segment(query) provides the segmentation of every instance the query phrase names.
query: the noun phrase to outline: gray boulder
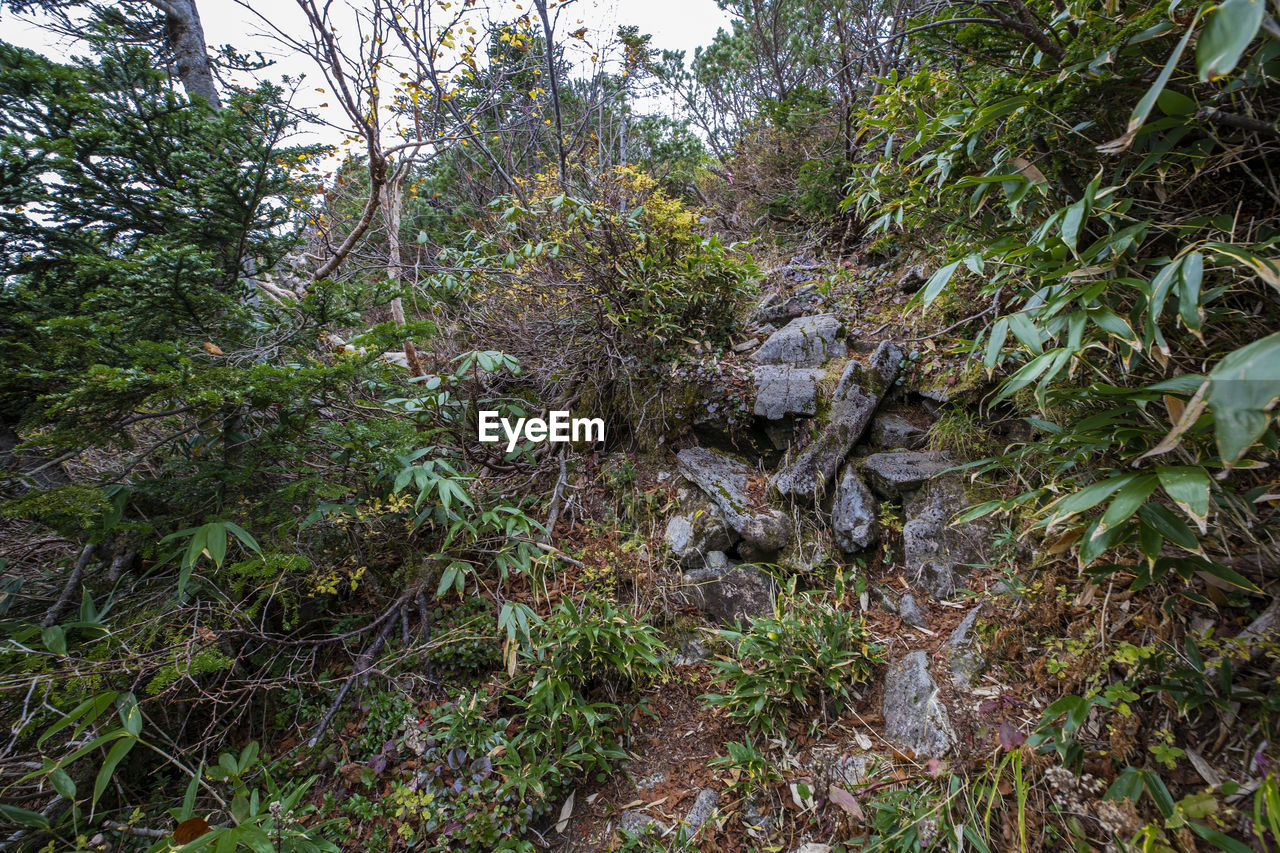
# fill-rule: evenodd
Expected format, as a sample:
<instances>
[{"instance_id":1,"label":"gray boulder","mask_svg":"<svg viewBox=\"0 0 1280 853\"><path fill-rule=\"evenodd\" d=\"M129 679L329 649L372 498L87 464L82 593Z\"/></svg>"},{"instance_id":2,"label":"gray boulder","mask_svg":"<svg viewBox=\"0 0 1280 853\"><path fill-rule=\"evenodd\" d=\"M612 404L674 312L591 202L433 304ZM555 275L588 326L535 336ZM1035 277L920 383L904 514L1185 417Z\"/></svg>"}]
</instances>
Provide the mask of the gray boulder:
<instances>
[{"instance_id":1,"label":"gray boulder","mask_svg":"<svg viewBox=\"0 0 1280 853\"><path fill-rule=\"evenodd\" d=\"M824 494L838 467L864 432L887 386L884 378L887 363L882 363L879 369L869 369L851 360L843 372L831 399L829 420L821 434L787 461L771 478L770 484L779 495L802 501L814 502Z\"/></svg>"},{"instance_id":2,"label":"gray boulder","mask_svg":"<svg viewBox=\"0 0 1280 853\"><path fill-rule=\"evenodd\" d=\"M898 613L904 624L915 627L926 627L926 616L912 595L908 593L904 595L898 604Z\"/></svg>"},{"instance_id":3,"label":"gray boulder","mask_svg":"<svg viewBox=\"0 0 1280 853\"><path fill-rule=\"evenodd\" d=\"M643 812L634 810L623 811L619 818L618 825L619 829L636 836L658 835L663 836L670 832L672 828L666 823Z\"/></svg>"},{"instance_id":4,"label":"gray boulder","mask_svg":"<svg viewBox=\"0 0 1280 853\"><path fill-rule=\"evenodd\" d=\"M697 795L684 821L687 826L693 829L701 827L715 812L719 799L719 793L712 789L701 789Z\"/></svg>"},{"instance_id":5,"label":"gray boulder","mask_svg":"<svg viewBox=\"0 0 1280 853\"><path fill-rule=\"evenodd\" d=\"M832 315L815 315L796 318L770 336L752 357L758 364L783 364L799 367L818 367L833 358L842 357L848 352L841 338L843 331L841 323Z\"/></svg>"},{"instance_id":6,"label":"gray boulder","mask_svg":"<svg viewBox=\"0 0 1280 853\"><path fill-rule=\"evenodd\" d=\"M869 434L871 442L878 450L885 451L903 449L918 449L924 438L924 431L899 415L885 413L878 415L872 421Z\"/></svg>"},{"instance_id":7,"label":"gray boulder","mask_svg":"<svg viewBox=\"0 0 1280 853\"><path fill-rule=\"evenodd\" d=\"M777 365L769 364L756 367L751 373L756 386L756 398L754 413L771 421L776 421L795 414L812 416L817 412L818 384L825 375L825 371L818 368L795 368L788 365Z\"/></svg>"},{"instance_id":8,"label":"gray boulder","mask_svg":"<svg viewBox=\"0 0 1280 853\"><path fill-rule=\"evenodd\" d=\"M946 645L948 652L953 686L966 690L971 688L973 678L985 664L985 659L978 647L973 631L977 618L986 605L980 604L971 610L948 638Z\"/></svg>"},{"instance_id":9,"label":"gray boulder","mask_svg":"<svg viewBox=\"0 0 1280 853\"><path fill-rule=\"evenodd\" d=\"M892 341L882 341L872 353L868 360L868 366L877 376L885 387L891 386L897 378L904 355L900 347Z\"/></svg>"},{"instance_id":10,"label":"gray boulder","mask_svg":"<svg viewBox=\"0 0 1280 853\"><path fill-rule=\"evenodd\" d=\"M947 598L955 594L958 580L967 572L966 566L983 562L988 531L983 523L973 522L952 526L950 520L968 506L961 477L957 474L948 474L929 481L904 501L903 551L909 579L916 588L928 592L936 598Z\"/></svg>"},{"instance_id":11,"label":"gray boulder","mask_svg":"<svg viewBox=\"0 0 1280 853\"><path fill-rule=\"evenodd\" d=\"M954 465L952 458L944 452L922 451L897 451L871 454L863 460L863 471L870 486L883 497L896 497L917 489L926 482Z\"/></svg>"},{"instance_id":12,"label":"gray boulder","mask_svg":"<svg viewBox=\"0 0 1280 853\"><path fill-rule=\"evenodd\" d=\"M937 689L928 671L927 658L923 651L915 651L890 666L884 680L882 713L885 721L885 734L892 741L920 756L940 757L950 750L957 741L946 709L937 696Z\"/></svg>"},{"instance_id":13,"label":"gray boulder","mask_svg":"<svg viewBox=\"0 0 1280 853\"><path fill-rule=\"evenodd\" d=\"M687 485L677 490L679 512L668 520L664 538L673 555L684 565L694 565L710 552L727 550L736 543L738 536L728 525L721 510L698 489Z\"/></svg>"},{"instance_id":14,"label":"gray boulder","mask_svg":"<svg viewBox=\"0 0 1280 853\"><path fill-rule=\"evenodd\" d=\"M749 543L766 552L780 551L791 541L793 534L791 521L786 515L762 502L763 488L759 488L761 497L749 494L749 486L756 472L741 460L707 448L695 447L679 451L677 457L679 468L684 477L703 491L720 510L729 526Z\"/></svg>"},{"instance_id":15,"label":"gray boulder","mask_svg":"<svg viewBox=\"0 0 1280 853\"><path fill-rule=\"evenodd\" d=\"M714 552L708 556L707 564L704 568L688 572L683 577L685 592L690 602L722 624L730 625L736 622L749 622L762 615L770 614L774 611L777 592L773 579L751 565L730 560L722 553Z\"/></svg>"},{"instance_id":16,"label":"gray boulder","mask_svg":"<svg viewBox=\"0 0 1280 853\"><path fill-rule=\"evenodd\" d=\"M777 558L777 564L786 571L798 574L806 574L816 571L836 557L836 548L829 532L824 528L805 528L796 538L795 542Z\"/></svg>"},{"instance_id":17,"label":"gray boulder","mask_svg":"<svg viewBox=\"0 0 1280 853\"><path fill-rule=\"evenodd\" d=\"M848 464L845 468L837 484L831 512L831 525L836 543L844 552L852 554L862 551L876 542L878 537L878 503L859 475L854 465Z\"/></svg>"}]
</instances>

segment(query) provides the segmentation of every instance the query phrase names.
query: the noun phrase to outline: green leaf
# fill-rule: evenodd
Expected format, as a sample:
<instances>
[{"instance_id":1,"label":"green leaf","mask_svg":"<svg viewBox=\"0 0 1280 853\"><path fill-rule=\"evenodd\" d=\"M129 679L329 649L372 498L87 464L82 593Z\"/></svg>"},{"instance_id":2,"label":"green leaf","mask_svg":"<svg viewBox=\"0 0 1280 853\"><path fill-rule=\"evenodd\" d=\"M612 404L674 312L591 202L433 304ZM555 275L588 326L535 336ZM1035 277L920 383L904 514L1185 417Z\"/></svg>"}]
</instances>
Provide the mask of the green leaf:
<instances>
[{"instance_id":1,"label":"green leaf","mask_svg":"<svg viewBox=\"0 0 1280 853\"><path fill-rule=\"evenodd\" d=\"M1097 151L1106 154L1118 154L1129 148L1148 116L1179 62L1194 32L1203 12L1203 8L1198 11L1189 25L1153 84L1136 105L1130 116L1125 135L1098 146Z\"/></svg>"},{"instance_id":2,"label":"green leaf","mask_svg":"<svg viewBox=\"0 0 1280 853\"><path fill-rule=\"evenodd\" d=\"M939 295L949 282L962 261L958 260L937 269L925 284L920 297L922 303L927 306Z\"/></svg>"},{"instance_id":3,"label":"green leaf","mask_svg":"<svg viewBox=\"0 0 1280 853\"><path fill-rule=\"evenodd\" d=\"M1209 505L1210 477L1202 468L1186 466L1178 467L1157 467L1156 472L1161 485L1170 498L1198 527L1202 536L1207 533L1207 518Z\"/></svg>"},{"instance_id":4,"label":"green leaf","mask_svg":"<svg viewBox=\"0 0 1280 853\"><path fill-rule=\"evenodd\" d=\"M1225 0L1211 11L1197 45L1196 57L1200 80L1204 82L1218 78L1230 73L1236 67L1243 52L1250 42L1256 37L1265 13L1265 0Z\"/></svg>"},{"instance_id":5,"label":"green leaf","mask_svg":"<svg viewBox=\"0 0 1280 853\"><path fill-rule=\"evenodd\" d=\"M96 804L109 783L117 765L132 749L137 742L134 738L126 737L118 740L111 748L97 776L94 787L92 803Z\"/></svg>"},{"instance_id":6,"label":"green leaf","mask_svg":"<svg viewBox=\"0 0 1280 853\"><path fill-rule=\"evenodd\" d=\"M1209 389L1205 400L1214 414L1216 439L1220 456L1228 467L1237 462L1248 448L1262 436L1271 421L1270 410L1280 398L1280 333L1276 333L1232 352L1221 360L1209 375Z\"/></svg>"},{"instance_id":7,"label":"green leaf","mask_svg":"<svg viewBox=\"0 0 1280 853\"><path fill-rule=\"evenodd\" d=\"M206 549L215 565L220 568L224 562L227 549L227 528L223 523L215 522L206 525Z\"/></svg>"},{"instance_id":8,"label":"green leaf","mask_svg":"<svg viewBox=\"0 0 1280 853\"><path fill-rule=\"evenodd\" d=\"M1088 215L1088 205L1086 199L1082 198L1068 207L1063 217L1060 234L1063 241L1075 255L1079 234L1082 226Z\"/></svg>"},{"instance_id":9,"label":"green leaf","mask_svg":"<svg viewBox=\"0 0 1280 853\"><path fill-rule=\"evenodd\" d=\"M1203 273L1203 255L1197 251L1187 255L1180 269L1180 283L1179 292L1180 314L1186 327L1194 332L1201 328L1200 298Z\"/></svg>"},{"instance_id":10,"label":"green leaf","mask_svg":"<svg viewBox=\"0 0 1280 853\"><path fill-rule=\"evenodd\" d=\"M60 768L56 767L49 772L49 779L52 786L57 793L68 800L75 801L76 787L75 783L67 773Z\"/></svg>"},{"instance_id":11,"label":"green leaf","mask_svg":"<svg viewBox=\"0 0 1280 853\"><path fill-rule=\"evenodd\" d=\"M12 822L22 826L41 829L49 827L49 821L39 813L15 806L0 803L0 814Z\"/></svg>"},{"instance_id":12,"label":"green leaf","mask_svg":"<svg viewBox=\"0 0 1280 853\"><path fill-rule=\"evenodd\" d=\"M1133 480L1118 490L1102 517L1101 522L1093 534L1096 537L1128 520L1147 499L1158 483L1157 477L1148 475Z\"/></svg>"},{"instance_id":13,"label":"green leaf","mask_svg":"<svg viewBox=\"0 0 1280 853\"><path fill-rule=\"evenodd\" d=\"M58 655L65 655L67 652L67 646L65 632L61 626L54 625L42 629L41 634L41 638L42 642L47 649Z\"/></svg>"}]
</instances>

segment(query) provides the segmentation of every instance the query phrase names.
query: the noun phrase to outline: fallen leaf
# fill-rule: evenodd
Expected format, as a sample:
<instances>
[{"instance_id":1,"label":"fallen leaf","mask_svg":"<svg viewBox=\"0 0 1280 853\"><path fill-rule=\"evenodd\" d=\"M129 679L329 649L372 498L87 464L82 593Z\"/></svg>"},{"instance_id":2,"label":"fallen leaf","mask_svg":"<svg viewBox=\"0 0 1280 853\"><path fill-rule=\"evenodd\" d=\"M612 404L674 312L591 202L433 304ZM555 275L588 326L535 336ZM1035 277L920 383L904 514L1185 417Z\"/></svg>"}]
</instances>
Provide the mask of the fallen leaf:
<instances>
[{"instance_id":1,"label":"fallen leaf","mask_svg":"<svg viewBox=\"0 0 1280 853\"><path fill-rule=\"evenodd\" d=\"M173 832L173 840L179 844L185 844L195 840L213 829L203 818L194 817L180 822Z\"/></svg>"},{"instance_id":2,"label":"fallen leaf","mask_svg":"<svg viewBox=\"0 0 1280 853\"><path fill-rule=\"evenodd\" d=\"M571 791L560 811L559 818L555 826L556 833L563 834L567 830L570 818L573 812L575 796L576 792Z\"/></svg>"},{"instance_id":3,"label":"fallen leaf","mask_svg":"<svg viewBox=\"0 0 1280 853\"><path fill-rule=\"evenodd\" d=\"M866 816L856 798L850 793L842 788L832 785L828 788L828 798L847 813L859 821L865 821Z\"/></svg>"},{"instance_id":4,"label":"fallen leaf","mask_svg":"<svg viewBox=\"0 0 1280 853\"><path fill-rule=\"evenodd\" d=\"M225 354L217 345L211 342L205 342L202 346L205 351L211 355L220 356Z\"/></svg>"}]
</instances>

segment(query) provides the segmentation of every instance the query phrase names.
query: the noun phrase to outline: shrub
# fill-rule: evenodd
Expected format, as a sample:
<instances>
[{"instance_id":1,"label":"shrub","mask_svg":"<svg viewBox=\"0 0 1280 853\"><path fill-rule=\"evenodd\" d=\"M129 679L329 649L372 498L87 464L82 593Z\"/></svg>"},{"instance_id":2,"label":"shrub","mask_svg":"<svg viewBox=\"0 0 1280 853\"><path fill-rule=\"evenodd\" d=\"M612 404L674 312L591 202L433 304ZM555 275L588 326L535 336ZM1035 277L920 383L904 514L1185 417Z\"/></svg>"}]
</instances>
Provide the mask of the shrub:
<instances>
[{"instance_id":1,"label":"shrub","mask_svg":"<svg viewBox=\"0 0 1280 853\"><path fill-rule=\"evenodd\" d=\"M748 723L753 730L781 734L794 717L817 706L825 716L840 712L840 707L855 695L857 687L870 679L873 666L883 661L883 649L871 641L863 619L812 596L800 595L791 600L788 609L776 617L759 618L746 630L723 630L718 633L736 648L735 658L717 662L715 680L726 692L703 697L709 706L724 708L733 719Z\"/></svg>"}]
</instances>

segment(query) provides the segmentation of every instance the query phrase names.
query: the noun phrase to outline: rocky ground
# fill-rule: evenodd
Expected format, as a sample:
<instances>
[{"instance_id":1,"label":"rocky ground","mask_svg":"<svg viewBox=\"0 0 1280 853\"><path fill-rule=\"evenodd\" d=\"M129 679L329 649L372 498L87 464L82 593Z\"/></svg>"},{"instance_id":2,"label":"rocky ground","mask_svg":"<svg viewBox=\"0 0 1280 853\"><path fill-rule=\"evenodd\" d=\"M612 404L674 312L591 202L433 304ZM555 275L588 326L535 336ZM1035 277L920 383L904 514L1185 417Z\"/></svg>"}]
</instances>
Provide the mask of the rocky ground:
<instances>
[{"instance_id":1,"label":"rocky ground","mask_svg":"<svg viewBox=\"0 0 1280 853\"><path fill-rule=\"evenodd\" d=\"M673 599L695 624L674 663L674 684L650 701L651 716L636 725L628 770L593 788L577 791L559 826L562 850L612 849L620 829L650 837L661 848L724 850L771 849L813 853L829 850L831 815L860 815L865 792L919 774L935 775L996 735L982 708L1004 691L995 673L987 672L978 627L1006 606L990 566L990 525L950 522L978 498L957 465L966 460L925 446L930 423L953 395L954 379L921 383L917 347L902 326L868 335L847 306L866 302L821 292L810 281L817 273L802 264L755 308L752 336L734 348L755 392L750 439L714 415L715 405L651 477L674 510L666 520L662 546L680 572ZM782 782L764 796L738 796L732 773L710 766L730 741L744 740L744 728L703 707L698 697L710 689L713 629L774 612L780 591L776 576L759 567L773 564L786 576L814 577L824 565L857 566L871 580L845 603L862 612L889 656L876 681L844 715L777 743ZM924 281L919 269L900 276L883 269L840 276L854 283L854 297L879 275L882 310L896 317L904 295Z\"/></svg>"}]
</instances>

